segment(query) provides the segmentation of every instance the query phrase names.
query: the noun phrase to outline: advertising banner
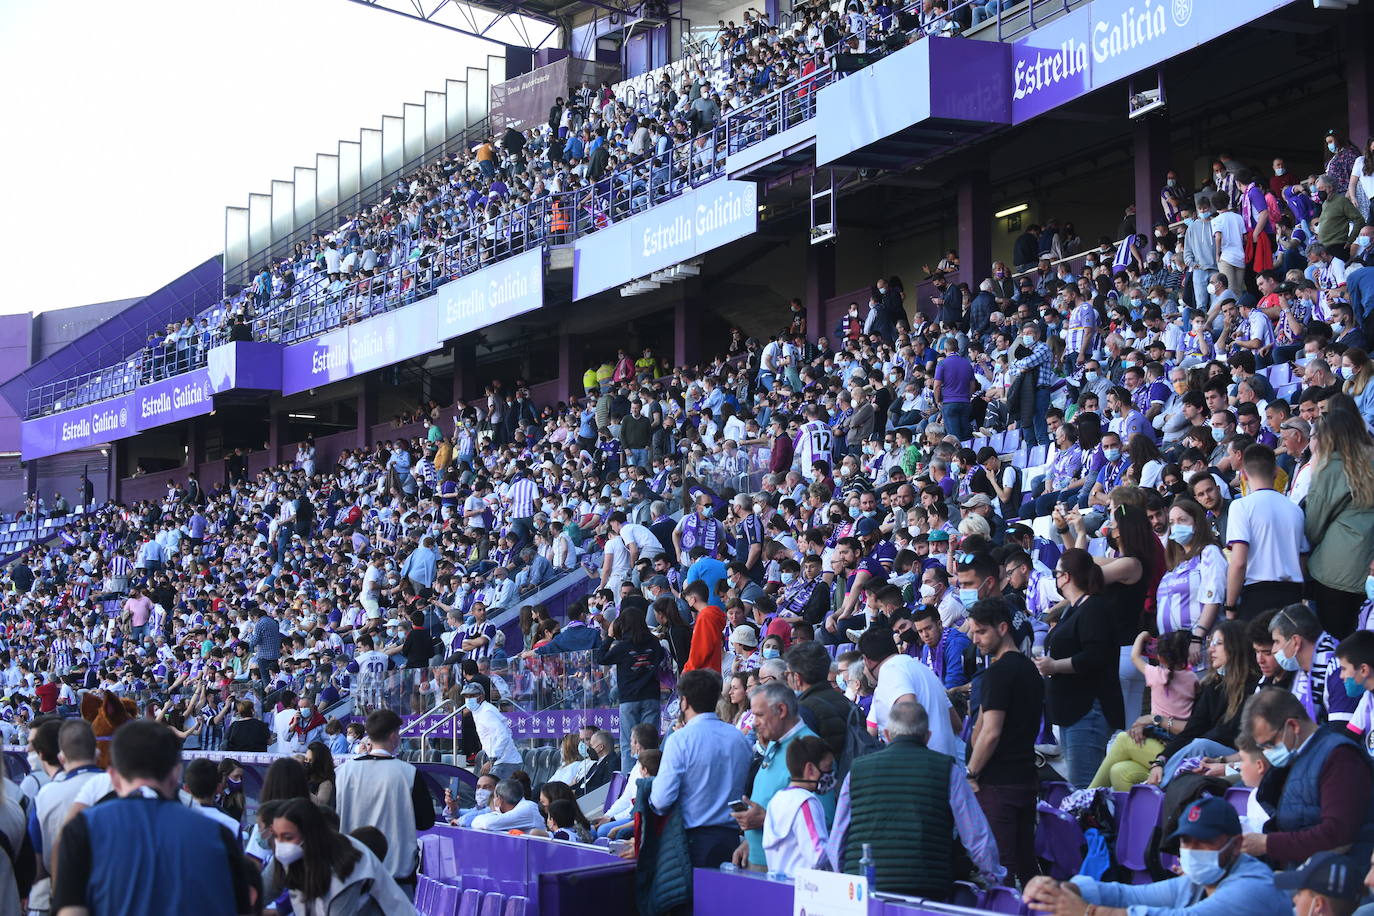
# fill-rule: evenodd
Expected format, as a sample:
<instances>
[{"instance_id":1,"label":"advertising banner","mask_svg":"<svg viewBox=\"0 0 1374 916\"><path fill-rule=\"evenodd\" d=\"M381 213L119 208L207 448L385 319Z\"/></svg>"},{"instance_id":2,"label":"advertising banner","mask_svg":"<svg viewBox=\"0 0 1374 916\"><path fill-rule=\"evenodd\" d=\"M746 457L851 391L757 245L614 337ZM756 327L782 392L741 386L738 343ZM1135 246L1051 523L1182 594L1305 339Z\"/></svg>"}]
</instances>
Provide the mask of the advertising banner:
<instances>
[{"instance_id":1,"label":"advertising banner","mask_svg":"<svg viewBox=\"0 0 1374 916\"><path fill-rule=\"evenodd\" d=\"M443 341L539 308L543 305L543 249L535 249L486 268L441 287L435 297L438 340Z\"/></svg>"},{"instance_id":2,"label":"advertising banner","mask_svg":"<svg viewBox=\"0 0 1374 916\"><path fill-rule=\"evenodd\" d=\"M208 369L200 369L139 387L134 395L136 410L135 431L142 431L173 422L210 413L213 409L213 390Z\"/></svg>"},{"instance_id":3,"label":"advertising banner","mask_svg":"<svg viewBox=\"0 0 1374 916\"><path fill-rule=\"evenodd\" d=\"M1013 44L1011 72L1013 123L1018 124L1092 91L1151 67L1290 4L1290 0L1097 0L1043 26Z\"/></svg>"},{"instance_id":4,"label":"advertising banner","mask_svg":"<svg viewBox=\"0 0 1374 916\"><path fill-rule=\"evenodd\" d=\"M125 395L79 408L25 421L21 424L21 451L25 461L110 442L136 433L135 395Z\"/></svg>"},{"instance_id":5,"label":"advertising banner","mask_svg":"<svg viewBox=\"0 0 1374 916\"><path fill-rule=\"evenodd\" d=\"M718 179L601 231L576 240L574 247L573 299L581 299L673 265L753 233L757 228L757 190L753 182Z\"/></svg>"},{"instance_id":6,"label":"advertising banner","mask_svg":"<svg viewBox=\"0 0 1374 916\"><path fill-rule=\"evenodd\" d=\"M269 342L237 341L212 348L207 355L207 366L212 387L217 394L236 388L274 391L279 390L281 382L281 344Z\"/></svg>"}]
</instances>

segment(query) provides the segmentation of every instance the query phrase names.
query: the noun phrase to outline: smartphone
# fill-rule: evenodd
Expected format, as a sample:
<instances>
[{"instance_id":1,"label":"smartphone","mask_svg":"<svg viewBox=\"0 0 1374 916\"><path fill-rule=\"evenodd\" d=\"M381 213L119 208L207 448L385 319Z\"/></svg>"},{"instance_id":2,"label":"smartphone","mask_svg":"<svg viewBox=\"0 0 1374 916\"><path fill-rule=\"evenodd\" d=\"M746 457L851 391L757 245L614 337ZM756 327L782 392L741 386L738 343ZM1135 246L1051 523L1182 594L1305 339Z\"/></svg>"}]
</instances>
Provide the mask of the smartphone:
<instances>
[{"instance_id":1,"label":"smartphone","mask_svg":"<svg viewBox=\"0 0 1374 916\"><path fill-rule=\"evenodd\" d=\"M749 802L743 798L730 802L729 805L730 810L737 813L742 813L749 810Z\"/></svg>"}]
</instances>

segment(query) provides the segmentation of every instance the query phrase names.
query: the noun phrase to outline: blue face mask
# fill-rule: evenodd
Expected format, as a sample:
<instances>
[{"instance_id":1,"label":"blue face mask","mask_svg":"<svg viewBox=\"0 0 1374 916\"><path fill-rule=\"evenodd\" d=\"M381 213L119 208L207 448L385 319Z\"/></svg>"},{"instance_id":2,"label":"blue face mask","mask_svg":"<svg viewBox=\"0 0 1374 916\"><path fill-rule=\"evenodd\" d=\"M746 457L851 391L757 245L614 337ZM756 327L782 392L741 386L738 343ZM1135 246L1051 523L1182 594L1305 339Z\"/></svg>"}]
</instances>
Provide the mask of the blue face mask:
<instances>
[{"instance_id":1,"label":"blue face mask","mask_svg":"<svg viewBox=\"0 0 1374 916\"><path fill-rule=\"evenodd\" d=\"M1335 142L1328 142L1326 145L1329 152L1335 153L1337 148Z\"/></svg>"},{"instance_id":2,"label":"blue face mask","mask_svg":"<svg viewBox=\"0 0 1374 916\"><path fill-rule=\"evenodd\" d=\"M1035 343L1035 339L1033 335L1026 334L1021 337L1022 344L1026 347L1033 347Z\"/></svg>"},{"instance_id":3,"label":"blue face mask","mask_svg":"<svg viewBox=\"0 0 1374 916\"><path fill-rule=\"evenodd\" d=\"M1219 864L1220 851L1181 848L1179 854L1181 870L1196 885L1204 887L1217 885L1225 874L1226 869Z\"/></svg>"},{"instance_id":4,"label":"blue face mask","mask_svg":"<svg viewBox=\"0 0 1374 916\"><path fill-rule=\"evenodd\" d=\"M1100 375L1096 370L1087 370L1085 373L1085 380L1090 383L1094 383L1099 379Z\"/></svg>"},{"instance_id":5,"label":"blue face mask","mask_svg":"<svg viewBox=\"0 0 1374 916\"><path fill-rule=\"evenodd\" d=\"M480 699L476 697L469 697L465 699L464 704L467 709L474 712L480 707L481 703Z\"/></svg>"},{"instance_id":6,"label":"blue face mask","mask_svg":"<svg viewBox=\"0 0 1374 916\"><path fill-rule=\"evenodd\" d=\"M1271 765L1277 768L1285 767L1290 761L1292 752L1282 740L1282 731L1277 741L1272 747L1267 747L1263 748L1263 752L1266 758Z\"/></svg>"},{"instance_id":7,"label":"blue face mask","mask_svg":"<svg viewBox=\"0 0 1374 916\"><path fill-rule=\"evenodd\" d=\"M1194 533L1194 527L1190 525L1180 524L1173 524L1170 529L1169 539L1181 545L1185 545L1189 543L1193 537Z\"/></svg>"},{"instance_id":8,"label":"blue face mask","mask_svg":"<svg viewBox=\"0 0 1374 916\"><path fill-rule=\"evenodd\" d=\"M1351 698L1358 698L1366 691L1362 682L1355 678L1351 677L1343 678L1343 683L1347 696Z\"/></svg>"},{"instance_id":9,"label":"blue face mask","mask_svg":"<svg viewBox=\"0 0 1374 916\"><path fill-rule=\"evenodd\" d=\"M792 584L795 581L796 577L795 573L785 572L780 574L780 581L784 586Z\"/></svg>"},{"instance_id":10,"label":"blue face mask","mask_svg":"<svg viewBox=\"0 0 1374 916\"><path fill-rule=\"evenodd\" d=\"M966 608L970 607L979 600L978 589L971 589L959 588L958 595L960 601Z\"/></svg>"},{"instance_id":11,"label":"blue face mask","mask_svg":"<svg viewBox=\"0 0 1374 916\"><path fill-rule=\"evenodd\" d=\"M1118 448L1106 448L1103 452L1104 458L1109 462L1113 462L1117 460L1121 457L1121 450Z\"/></svg>"},{"instance_id":12,"label":"blue face mask","mask_svg":"<svg viewBox=\"0 0 1374 916\"><path fill-rule=\"evenodd\" d=\"M778 649L771 647L767 647L762 650L762 657L765 659L773 659L780 658L781 653Z\"/></svg>"},{"instance_id":13,"label":"blue face mask","mask_svg":"<svg viewBox=\"0 0 1374 916\"><path fill-rule=\"evenodd\" d=\"M852 519L856 519L860 518L862 514L860 509L856 506L849 507L849 515Z\"/></svg>"},{"instance_id":14,"label":"blue face mask","mask_svg":"<svg viewBox=\"0 0 1374 916\"><path fill-rule=\"evenodd\" d=\"M578 746L578 751L580 756L585 759L589 756L589 745L584 741L579 741Z\"/></svg>"},{"instance_id":15,"label":"blue face mask","mask_svg":"<svg viewBox=\"0 0 1374 916\"><path fill-rule=\"evenodd\" d=\"M1374 603L1374 575L1367 576L1365 584L1365 593L1368 600Z\"/></svg>"},{"instance_id":16,"label":"blue face mask","mask_svg":"<svg viewBox=\"0 0 1374 916\"><path fill-rule=\"evenodd\" d=\"M1292 656L1288 655L1282 648L1274 652L1274 659L1284 671L1295 672L1299 670L1300 666L1300 661L1296 655Z\"/></svg>"},{"instance_id":17,"label":"blue face mask","mask_svg":"<svg viewBox=\"0 0 1374 916\"><path fill-rule=\"evenodd\" d=\"M1212 427L1211 426L1212 436L1215 441L1220 442L1224 439L1226 434L1224 428Z\"/></svg>"}]
</instances>

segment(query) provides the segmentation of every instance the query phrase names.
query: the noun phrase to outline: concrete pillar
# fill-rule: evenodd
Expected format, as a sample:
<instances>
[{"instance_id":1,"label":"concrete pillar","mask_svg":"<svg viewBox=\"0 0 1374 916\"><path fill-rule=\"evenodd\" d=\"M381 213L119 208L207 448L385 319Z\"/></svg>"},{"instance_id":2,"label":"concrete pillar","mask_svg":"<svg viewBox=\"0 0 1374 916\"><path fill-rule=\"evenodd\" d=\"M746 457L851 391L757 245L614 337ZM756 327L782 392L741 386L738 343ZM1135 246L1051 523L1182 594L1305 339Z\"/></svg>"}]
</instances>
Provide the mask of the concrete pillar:
<instances>
[{"instance_id":1,"label":"concrete pillar","mask_svg":"<svg viewBox=\"0 0 1374 916\"><path fill-rule=\"evenodd\" d=\"M1374 5L1363 3L1345 10L1347 22L1342 30L1345 84L1348 109L1348 126L1350 139L1362 151L1367 150L1367 142L1374 134L1374 67L1368 57L1374 50L1374 41L1369 33L1374 29Z\"/></svg>"},{"instance_id":2,"label":"concrete pillar","mask_svg":"<svg viewBox=\"0 0 1374 916\"><path fill-rule=\"evenodd\" d=\"M1134 163L1134 197L1136 208L1136 231L1149 235L1153 223L1163 218L1159 192L1164 183L1164 177L1170 166L1169 133L1170 125L1166 109L1136 120L1133 125Z\"/></svg>"},{"instance_id":3,"label":"concrete pillar","mask_svg":"<svg viewBox=\"0 0 1374 916\"><path fill-rule=\"evenodd\" d=\"M474 335L466 335L453 341L454 368L452 398L454 402L474 398L480 393L477 381L476 344Z\"/></svg>"},{"instance_id":4,"label":"concrete pillar","mask_svg":"<svg viewBox=\"0 0 1374 916\"><path fill-rule=\"evenodd\" d=\"M957 200L958 250L960 261L959 281L967 284L975 291L979 282L991 275L993 214L989 180L985 169L963 175L959 180L957 188ZM924 304L917 302L916 306L924 308Z\"/></svg>"},{"instance_id":5,"label":"concrete pillar","mask_svg":"<svg viewBox=\"0 0 1374 916\"><path fill-rule=\"evenodd\" d=\"M267 447L269 464L274 466L282 462L282 457L288 445L286 441L288 419L286 414L269 408L268 440Z\"/></svg>"},{"instance_id":6,"label":"concrete pillar","mask_svg":"<svg viewBox=\"0 0 1374 916\"><path fill-rule=\"evenodd\" d=\"M814 341L824 335L829 335L824 307L826 302L836 296L836 250L832 241L818 245L808 246L806 257L806 283L804 300L809 340Z\"/></svg>"},{"instance_id":7,"label":"concrete pillar","mask_svg":"<svg viewBox=\"0 0 1374 916\"><path fill-rule=\"evenodd\" d=\"M681 294L674 306L674 366L694 365L700 361L700 346L701 316L699 304L699 283L695 278L678 284L682 287Z\"/></svg>"},{"instance_id":8,"label":"concrete pillar","mask_svg":"<svg viewBox=\"0 0 1374 916\"><path fill-rule=\"evenodd\" d=\"M25 462L25 496L38 494L39 480L39 459L33 459Z\"/></svg>"},{"instance_id":9,"label":"concrete pillar","mask_svg":"<svg viewBox=\"0 0 1374 916\"><path fill-rule=\"evenodd\" d=\"M378 378L375 373L370 373L363 377L357 398L356 410L357 424L355 432L355 448L365 449L371 445L370 432L372 426L377 423Z\"/></svg>"},{"instance_id":10,"label":"concrete pillar","mask_svg":"<svg viewBox=\"0 0 1374 916\"><path fill-rule=\"evenodd\" d=\"M199 473L200 467L207 461L208 449L207 445L208 435L208 428L211 418L207 416L191 418L188 430L188 440L187 469Z\"/></svg>"},{"instance_id":11,"label":"concrete pillar","mask_svg":"<svg viewBox=\"0 0 1374 916\"><path fill-rule=\"evenodd\" d=\"M555 401L570 402L572 398L584 396L585 391L582 382L586 369L585 342L582 335L562 331L559 336L557 349L558 367L557 387L555 393Z\"/></svg>"},{"instance_id":12,"label":"concrete pillar","mask_svg":"<svg viewBox=\"0 0 1374 916\"><path fill-rule=\"evenodd\" d=\"M124 470L126 465L124 442L116 441L107 446L109 450L105 483L106 499L113 501L120 501L122 497L121 488L121 481L126 475ZM97 488L97 498L99 498L99 488Z\"/></svg>"}]
</instances>

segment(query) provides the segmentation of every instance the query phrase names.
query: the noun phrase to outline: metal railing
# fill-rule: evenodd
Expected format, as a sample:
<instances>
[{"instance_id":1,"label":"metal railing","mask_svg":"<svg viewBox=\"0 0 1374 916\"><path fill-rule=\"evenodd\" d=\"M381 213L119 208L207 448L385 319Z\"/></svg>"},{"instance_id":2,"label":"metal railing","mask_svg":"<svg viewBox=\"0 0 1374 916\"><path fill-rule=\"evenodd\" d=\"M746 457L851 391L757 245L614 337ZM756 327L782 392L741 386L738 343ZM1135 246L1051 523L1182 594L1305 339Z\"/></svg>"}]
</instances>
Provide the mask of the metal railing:
<instances>
[{"instance_id":1,"label":"metal railing","mask_svg":"<svg viewBox=\"0 0 1374 916\"><path fill-rule=\"evenodd\" d=\"M290 294L252 318L255 339L288 343L308 339L369 316L384 313L428 296L447 282L537 246L566 244L648 209L725 174L725 159L816 116L815 93L844 75L827 64L722 117L716 125L662 153L651 155L604 176L588 187L546 196L486 219L447 238L434 252L408 263L391 266L370 277L331 283L321 273L298 279ZM128 393L131 374L119 372L121 364L31 391L29 418ZM908 30L896 30L888 34L938 34L974 7L985 7L987 0L965 0L944 14ZM1002 22L1026 12L1033 27L1037 4L1030 0L1024 11L1021 3L988 18L997 23L999 41L1018 33L1003 33ZM1038 4L1043 18L1075 7L1079 0L1057 0ZM848 36L812 60L830 59L854 36ZM398 171L370 187L389 186L402 176ZM908 14L919 9L919 0L898 11Z\"/></svg>"}]
</instances>

